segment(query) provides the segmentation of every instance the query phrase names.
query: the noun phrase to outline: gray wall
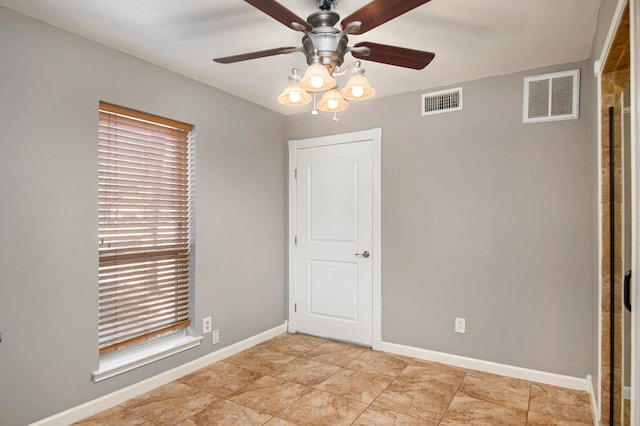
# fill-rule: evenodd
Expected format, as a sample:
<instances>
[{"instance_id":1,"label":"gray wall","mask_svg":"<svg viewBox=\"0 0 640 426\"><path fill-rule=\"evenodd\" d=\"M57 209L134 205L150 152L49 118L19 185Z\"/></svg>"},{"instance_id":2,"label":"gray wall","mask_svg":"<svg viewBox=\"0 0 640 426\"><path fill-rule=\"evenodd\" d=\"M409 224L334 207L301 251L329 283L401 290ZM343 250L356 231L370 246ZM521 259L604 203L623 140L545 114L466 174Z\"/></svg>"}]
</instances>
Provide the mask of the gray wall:
<instances>
[{"instance_id":1,"label":"gray wall","mask_svg":"<svg viewBox=\"0 0 640 426\"><path fill-rule=\"evenodd\" d=\"M0 7L0 282L0 413L0 425L18 425L32 422L129 385L276 326L284 322L285 244L285 188L286 158L284 124L282 116L176 74ZM97 368L97 107L101 100L195 124L197 135L196 232L196 289L195 324L200 331L202 316L212 315L214 328L220 328L222 343L214 348L208 339L199 347L95 385L90 380L91 371ZM247 256L247 251L259 246L264 256Z\"/></svg>"},{"instance_id":2,"label":"gray wall","mask_svg":"<svg viewBox=\"0 0 640 426\"><path fill-rule=\"evenodd\" d=\"M288 140L382 127L382 338L389 342L582 378L591 373L593 295L594 199L593 146L590 133L590 104L594 101L590 79L591 63L585 62L463 83L464 111L424 117L420 113L421 91L352 105L334 124L328 114L301 114L286 118ZM524 75L577 68L582 69L581 116L578 120L522 125L522 92ZM454 333L454 317L466 318L467 334Z\"/></svg>"},{"instance_id":3,"label":"gray wall","mask_svg":"<svg viewBox=\"0 0 640 426\"><path fill-rule=\"evenodd\" d=\"M614 14L618 4L619 0L600 0L601 4L598 13L596 24L596 28L592 45L592 51L591 56L594 60L599 59L603 49Z\"/></svg>"}]
</instances>

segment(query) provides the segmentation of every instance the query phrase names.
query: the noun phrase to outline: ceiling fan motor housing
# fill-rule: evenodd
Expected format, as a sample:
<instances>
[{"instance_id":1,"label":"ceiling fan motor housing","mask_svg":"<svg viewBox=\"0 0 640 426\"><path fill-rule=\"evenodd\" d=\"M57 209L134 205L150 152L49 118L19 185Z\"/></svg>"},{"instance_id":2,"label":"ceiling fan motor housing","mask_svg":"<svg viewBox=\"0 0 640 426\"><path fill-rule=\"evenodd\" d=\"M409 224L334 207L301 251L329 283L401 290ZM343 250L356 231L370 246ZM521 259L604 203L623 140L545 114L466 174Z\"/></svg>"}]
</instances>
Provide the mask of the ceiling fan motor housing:
<instances>
[{"instance_id":1,"label":"ceiling fan motor housing","mask_svg":"<svg viewBox=\"0 0 640 426\"><path fill-rule=\"evenodd\" d=\"M302 41L307 57L307 63L310 65L314 63L320 63L326 67L330 73L344 62L344 55L347 51L348 39L347 35L338 30L335 26L340 21L340 16L335 12L322 10L309 15L307 22L314 28L303 37Z\"/></svg>"}]
</instances>

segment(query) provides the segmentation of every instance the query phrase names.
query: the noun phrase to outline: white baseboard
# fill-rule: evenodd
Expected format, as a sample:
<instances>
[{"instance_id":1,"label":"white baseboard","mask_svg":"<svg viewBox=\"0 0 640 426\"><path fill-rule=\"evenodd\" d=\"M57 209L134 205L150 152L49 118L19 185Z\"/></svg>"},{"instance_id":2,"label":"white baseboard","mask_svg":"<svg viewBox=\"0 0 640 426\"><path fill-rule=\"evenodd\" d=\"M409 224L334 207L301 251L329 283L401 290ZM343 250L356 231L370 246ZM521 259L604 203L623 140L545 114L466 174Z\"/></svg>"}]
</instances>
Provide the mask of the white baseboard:
<instances>
[{"instance_id":1,"label":"white baseboard","mask_svg":"<svg viewBox=\"0 0 640 426\"><path fill-rule=\"evenodd\" d=\"M83 419L113 407L121 403L166 384L202 368L284 333L288 330L286 320L284 324L258 334L187 363L162 373L114 392L56 414L31 424L30 426L65 426Z\"/></svg>"},{"instance_id":2,"label":"white baseboard","mask_svg":"<svg viewBox=\"0 0 640 426\"><path fill-rule=\"evenodd\" d=\"M451 365L530 381L584 391L588 391L587 387L587 379L534 370L503 364L423 349L392 343L382 341L381 339L374 339L373 344L373 349Z\"/></svg>"}]
</instances>

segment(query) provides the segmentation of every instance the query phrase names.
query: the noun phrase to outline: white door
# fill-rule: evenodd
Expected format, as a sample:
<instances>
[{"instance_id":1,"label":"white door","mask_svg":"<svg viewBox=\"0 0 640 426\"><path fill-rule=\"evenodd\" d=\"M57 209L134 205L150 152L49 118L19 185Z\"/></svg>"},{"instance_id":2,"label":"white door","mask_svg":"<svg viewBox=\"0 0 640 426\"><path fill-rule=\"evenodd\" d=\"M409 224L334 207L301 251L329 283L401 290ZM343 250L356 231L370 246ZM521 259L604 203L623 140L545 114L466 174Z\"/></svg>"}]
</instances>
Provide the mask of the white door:
<instances>
[{"instance_id":1,"label":"white door","mask_svg":"<svg viewBox=\"0 0 640 426\"><path fill-rule=\"evenodd\" d=\"M373 237L373 178L374 142L369 139L331 145L322 145L296 149L295 210L295 329L300 332L368 345L372 345L373 323L373 261L377 254L374 250Z\"/></svg>"}]
</instances>

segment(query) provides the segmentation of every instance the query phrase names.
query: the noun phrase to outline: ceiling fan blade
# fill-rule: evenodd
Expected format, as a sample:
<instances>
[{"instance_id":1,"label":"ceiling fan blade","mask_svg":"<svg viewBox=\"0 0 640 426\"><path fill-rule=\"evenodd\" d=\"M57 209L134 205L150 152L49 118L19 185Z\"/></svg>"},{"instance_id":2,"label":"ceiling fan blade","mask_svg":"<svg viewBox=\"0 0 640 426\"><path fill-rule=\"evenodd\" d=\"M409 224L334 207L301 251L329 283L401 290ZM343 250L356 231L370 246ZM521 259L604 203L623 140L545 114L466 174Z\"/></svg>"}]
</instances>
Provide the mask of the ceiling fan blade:
<instances>
[{"instance_id":1,"label":"ceiling fan blade","mask_svg":"<svg viewBox=\"0 0 640 426\"><path fill-rule=\"evenodd\" d=\"M367 60L392 65L419 70L425 68L435 57L435 53L405 48L387 45L369 42L363 42L355 44L354 48L367 47L372 52L368 55L355 51L351 52L354 57L358 59Z\"/></svg>"},{"instance_id":2,"label":"ceiling fan blade","mask_svg":"<svg viewBox=\"0 0 640 426\"><path fill-rule=\"evenodd\" d=\"M291 24L295 22L303 26L307 31L311 31L312 29L311 25L285 7L274 0L244 0L248 3L290 28L294 29Z\"/></svg>"},{"instance_id":3,"label":"ceiling fan blade","mask_svg":"<svg viewBox=\"0 0 640 426\"><path fill-rule=\"evenodd\" d=\"M372 0L371 2L342 20L341 23L342 28L345 28L348 23L359 20L362 24L359 30L351 34L362 34L415 8L430 1L431 0Z\"/></svg>"},{"instance_id":4,"label":"ceiling fan blade","mask_svg":"<svg viewBox=\"0 0 640 426\"><path fill-rule=\"evenodd\" d=\"M300 48L292 47L280 47L277 48L259 51L237 55L213 59L213 61L224 64L232 63L254 59L277 55L282 54L286 54L298 51L300 50Z\"/></svg>"}]
</instances>

